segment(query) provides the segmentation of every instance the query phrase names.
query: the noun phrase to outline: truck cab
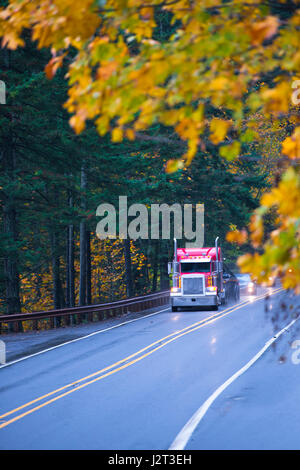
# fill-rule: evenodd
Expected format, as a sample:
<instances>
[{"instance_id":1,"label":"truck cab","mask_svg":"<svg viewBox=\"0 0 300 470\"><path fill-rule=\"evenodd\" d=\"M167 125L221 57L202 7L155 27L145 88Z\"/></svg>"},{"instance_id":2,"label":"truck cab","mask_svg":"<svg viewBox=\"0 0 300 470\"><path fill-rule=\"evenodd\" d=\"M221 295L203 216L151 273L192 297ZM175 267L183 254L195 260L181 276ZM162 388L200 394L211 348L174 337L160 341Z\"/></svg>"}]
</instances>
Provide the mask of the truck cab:
<instances>
[{"instance_id":1,"label":"truck cab","mask_svg":"<svg viewBox=\"0 0 300 470\"><path fill-rule=\"evenodd\" d=\"M223 265L221 248L218 245L218 236L214 247L200 248L177 248L177 243L174 239L174 259L172 263L169 263L169 267L168 271L173 273L173 284L170 295L171 299L172 311L176 311L180 307L184 308L186 307L209 306L217 309L220 304L225 302L225 294L223 282Z\"/></svg>"}]
</instances>

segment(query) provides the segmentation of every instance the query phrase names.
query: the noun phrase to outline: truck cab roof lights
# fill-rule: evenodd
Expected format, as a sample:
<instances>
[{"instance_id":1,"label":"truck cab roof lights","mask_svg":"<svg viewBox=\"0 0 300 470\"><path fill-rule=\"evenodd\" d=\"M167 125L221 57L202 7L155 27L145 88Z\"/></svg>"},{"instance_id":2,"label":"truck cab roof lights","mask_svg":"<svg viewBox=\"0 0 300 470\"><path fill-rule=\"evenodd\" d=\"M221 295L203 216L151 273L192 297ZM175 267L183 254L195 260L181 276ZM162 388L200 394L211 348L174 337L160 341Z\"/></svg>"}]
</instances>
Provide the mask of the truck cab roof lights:
<instances>
[{"instance_id":1,"label":"truck cab roof lights","mask_svg":"<svg viewBox=\"0 0 300 470\"><path fill-rule=\"evenodd\" d=\"M203 257L190 257L192 258L184 259L180 259L180 262L185 263L192 263L196 261L197 262L202 263L207 262L211 262L211 258Z\"/></svg>"}]
</instances>

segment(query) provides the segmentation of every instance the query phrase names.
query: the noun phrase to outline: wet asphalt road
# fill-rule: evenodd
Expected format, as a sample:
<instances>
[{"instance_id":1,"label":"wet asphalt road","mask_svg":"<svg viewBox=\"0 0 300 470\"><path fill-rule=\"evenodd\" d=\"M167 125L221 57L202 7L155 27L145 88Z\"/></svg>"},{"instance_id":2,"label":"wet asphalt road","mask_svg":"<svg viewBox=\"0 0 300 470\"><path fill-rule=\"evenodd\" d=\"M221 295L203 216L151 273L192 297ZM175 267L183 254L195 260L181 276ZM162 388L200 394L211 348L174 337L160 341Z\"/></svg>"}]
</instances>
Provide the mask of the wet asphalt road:
<instances>
[{"instance_id":1,"label":"wet asphalt road","mask_svg":"<svg viewBox=\"0 0 300 470\"><path fill-rule=\"evenodd\" d=\"M178 433L198 408L214 390L247 362L274 333L274 326L265 312L265 299L260 297L261 292L256 298L242 297L239 303L222 306L218 312L208 310L171 312L169 307L144 318L102 331L7 366L0 368L0 449L135 449L168 449ZM268 302L268 309L275 311L285 294L274 288ZM99 323L99 330L103 328Z\"/></svg>"}]
</instances>

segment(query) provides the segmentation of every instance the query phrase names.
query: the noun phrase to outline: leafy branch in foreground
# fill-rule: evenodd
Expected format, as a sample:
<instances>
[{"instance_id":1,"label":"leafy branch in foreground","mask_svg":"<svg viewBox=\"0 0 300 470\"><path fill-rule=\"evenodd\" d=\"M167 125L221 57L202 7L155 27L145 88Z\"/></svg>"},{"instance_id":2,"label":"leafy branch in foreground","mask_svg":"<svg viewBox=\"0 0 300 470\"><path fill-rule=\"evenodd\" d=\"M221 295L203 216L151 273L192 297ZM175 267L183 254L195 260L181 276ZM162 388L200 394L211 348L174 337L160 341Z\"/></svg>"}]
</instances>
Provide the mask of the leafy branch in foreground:
<instances>
[{"instance_id":1,"label":"leafy branch in foreground","mask_svg":"<svg viewBox=\"0 0 300 470\"><path fill-rule=\"evenodd\" d=\"M173 172L190 164L199 147L205 151L208 133L210 142L217 146L222 157L231 161L240 156L242 142L258 139L256 116L258 112L275 125L283 119L288 120L292 135L283 141L282 152L293 165L284 175L280 186L272 192L272 205L279 206L278 234L264 243L259 239L262 214L266 207L263 198L261 208L256 212L250 230L254 247L259 243L266 251L263 255L256 254L256 264L264 274L271 269L283 273L294 261L300 263L298 231L288 249L283 241L295 224L295 212L282 213L281 196L290 177L299 178L299 117L296 106L291 103L292 85L299 76L300 12L298 2L257 0L241 1L202 0L198 1L182 0L166 2L159 0L109 0L98 2L91 0L17 0L10 0L7 7L0 9L0 31L2 46L13 49L24 45L23 32L29 29L39 48L51 48L52 57L45 69L48 78L52 78L63 63L68 62L69 97L64 107L72 114L70 122L76 133L83 132L88 120L94 120L100 136L110 133L113 142L120 142L124 139L134 140L136 136L156 123L172 128L186 145L186 152L178 159L171 159L166 167L166 172ZM169 15L168 34L159 33L158 20L164 14ZM294 270L288 285L293 288L300 285L300 275ZM299 210L299 186L295 185L295 211ZM248 263L240 261L242 267L256 270L247 257ZM270 255L271 246L277 247L277 256Z\"/></svg>"},{"instance_id":2,"label":"leafy branch in foreground","mask_svg":"<svg viewBox=\"0 0 300 470\"><path fill-rule=\"evenodd\" d=\"M295 168L289 167L287 171L285 172L279 185L263 195L260 202L261 206L253 213L249 227L249 235L245 229L240 231L237 230L227 233L227 240L242 245L248 241L250 241L253 247L259 250L252 254L245 254L239 258L238 263L242 271L252 273L258 282L265 282L270 276L275 277L280 277L284 288L295 288L296 293L300 293L300 215L300 177ZM276 207L276 228L270 232L268 239L264 242L264 217L268 212Z\"/></svg>"}]
</instances>

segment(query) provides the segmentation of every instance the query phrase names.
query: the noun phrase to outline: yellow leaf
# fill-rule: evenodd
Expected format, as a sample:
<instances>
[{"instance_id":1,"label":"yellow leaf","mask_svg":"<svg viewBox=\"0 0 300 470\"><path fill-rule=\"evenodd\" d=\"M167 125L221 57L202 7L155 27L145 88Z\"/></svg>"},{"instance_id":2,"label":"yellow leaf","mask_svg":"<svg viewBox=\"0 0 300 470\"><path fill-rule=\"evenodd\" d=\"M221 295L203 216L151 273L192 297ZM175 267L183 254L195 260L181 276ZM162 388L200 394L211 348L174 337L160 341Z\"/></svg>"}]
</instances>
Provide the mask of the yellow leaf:
<instances>
[{"instance_id":1,"label":"yellow leaf","mask_svg":"<svg viewBox=\"0 0 300 470\"><path fill-rule=\"evenodd\" d=\"M265 111L272 113L281 113L288 112L290 106L291 94L291 89L289 83L283 82L274 88L265 90L262 93L262 97L265 102Z\"/></svg>"},{"instance_id":2,"label":"yellow leaf","mask_svg":"<svg viewBox=\"0 0 300 470\"><path fill-rule=\"evenodd\" d=\"M217 77L210 82L209 89L211 90L218 91L222 91L228 88L229 86L229 82L227 78L223 77Z\"/></svg>"},{"instance_id":3,"label":"yellow leaf","mask_svg":"<svg viewBox=\"0 0 300 470\"><path fill-rule=\"evenodd\" d=\"M116 143L121 142L123 139L123 130L120 128L114 128L112 132L112 141Z\"/></svg>"},{"instance_id":4,"label":"yellow leaf","mask_svg":"<svg viewBox=\"0 0 300 470\"><path fill-rule=\"evenodd\" d=\"M215 118L211 121L210 128L210 129L212 133L209 137L212 143L217 144L223 141L226 135L228 130L231 125L231 121L227 121Z\"/></svg>"},{"instance_id":5,"label":"yellow leaf","mask_svg":"<svg viewBox=\"0 0 300 470\"><path fill-rule=\"evenodd\" d=\"M171 159L167 162L166 167L166 173L171 173L175 172L179 169L183 168L184 165L182 160L176 159Z\"/></svg>"},{"instance_id":6,"label":"yellow leaf","mask_svg":"<svg viewBox=\"0 0 300 470\"><path fill-rule=\"evenodd\" d=\"M126 137L129 139L127 140L133 141L135 138L135 133L133 129L127 129L126 132Z\"/></svg>"}]
</instances>

